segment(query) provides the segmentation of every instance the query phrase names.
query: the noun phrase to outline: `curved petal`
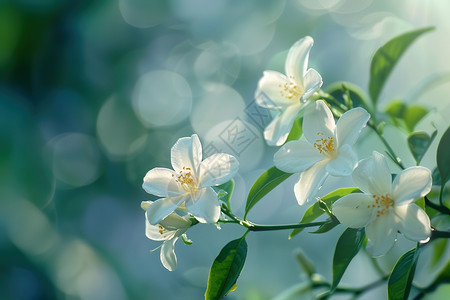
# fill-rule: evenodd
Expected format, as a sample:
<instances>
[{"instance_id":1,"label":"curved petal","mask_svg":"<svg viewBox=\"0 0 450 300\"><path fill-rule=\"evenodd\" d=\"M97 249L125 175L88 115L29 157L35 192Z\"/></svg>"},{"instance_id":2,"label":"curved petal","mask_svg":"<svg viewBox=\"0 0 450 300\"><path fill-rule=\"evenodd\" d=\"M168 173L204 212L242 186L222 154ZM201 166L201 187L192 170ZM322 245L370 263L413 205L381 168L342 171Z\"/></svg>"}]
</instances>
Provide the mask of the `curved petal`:
<instances>
[{"instance_id":1,"label":"curved petal","mask_svg":"<svg viewBox=\"0 0 450 300\"><path fill-rule=\"evenodd\" d=\"M287 95L284 91L284 87L290 83L288 79L285 75L275 71L264 71L263 76L258 83L258 87L255 93L255 101L259 106L271 109L280 109L298 102L299 99L290 98L290 99L285 96Z\"/></svg>"},{"instance_id":2,"label":"curved petal","mask_svg":"<svg viewBox=\"0 0 450 300\"><path fill-rule=\"evenodd\" d=\"M289 141L284 145L275 153L274 158L274 163L277 168L285 172L292 173L299 173L309 168L316 163L326 158L320 152L306 141Z\"/></svg>"},{"instance_id":3,"label":"curved petal","mask_svg":"<svg viewBox=\"0 0 450 300\"><path fill-rule=\"evenodd\" d=\"M181 189L179 185L175 180L176 173L172 170L165 168L154 168L147 172L144 178L142 187L147 193L155 195L161 197L171 197L179 195L185 192Z\"/></svg>"},{"instance_id":4,"label":"curved petal","mask_svg":"<svg viewBox=\"0 0 450 300\"><path fill-rule=\"evenodd\" d=\"M343 197L334 202L332 206L332 211L341 224L347 227L356 228L364 227L371 222L376 214L376 209L372 206L375 204L373 198L369 195L358 193L354 194L350 194Z\"/></svg>"},{"instance_id":5,"label":"curved petal","mask_svg":"<svg viewBox=\"0 0 450 300\"><path fill-rule=\"evenodd\" d=\"M162 245L160 254L160 258L163 265L167 270L172 271L176 269L177 263L177 258L174 249L175 242L176 242L178 238L174 238L164 242Z\"/></svg>"},{"instance_id":6,"label":"curved petal","mask_svg":"<svg viewBox=\"0 0 450 300\"><path fill-rule=\"evenodd\" d=\"M145 223L145 231L146 237L152 240L157 241L161 241L166 240L171 238L175 235L175 231L171 231L167 230L159 224L155 225L151 225L148 220L147 217L147 212L145 215L146 218Z\"/></svg>"},{"instance_id":7,"label":"curved petal","mask_svg":"<svg viewBox=\"0 0 450 300\"><path fill-rule=\"evenodd\" d=\"M372 157L359 161L358 165L353 172L352 177L357 187L361 189L365 193L374 195L382 195L389 194L391 189L391 174L388 168L387 164L383 155L375 151L374 150Z\"/></svg>"},{"instance_id":8,"label":"curved petal","mask_svg":"<svg viewBox=\"0 0 450 300\"><path fill-rule=\"evenodd\" d=\"M268 145L275 146L281 146L286 140L292 127L292 125L299 112L302 108L301 104L296 104L287 107L286 110L272 120L272 121L266 128L264 132L264 136L266 140Z\"/></svg>"},{"instance_id":9,"label":"curved petal","mask_svg":"<svg viewBox=\"0 0 450 300\"><path fill-rule=\"evenodd\" d=\"M407 238L414 241L426 241L431 235L431 229L430 220L428 216L420 207L415 204L406 205L394 206L394 211L395 219L397 226L398 230Z\"/></svg>"},{"instance_id":10,"label":"curved petal","mask_svg":"<svg viewBox=\"0 0 450 300\"><path fill-rule=\"evenodd\" d=\"M302 205L314 197L328 175L326 171L326 160L317 163L307 170L301 173L299 181L295 184L294 188L294 192L299 205Z\"/></svg>"},{"instance_id":11,"label":"curved petal","mask_svg":"<svg viewBox=\"0 0 450 300\"><path fill-rule=\"evenodd\" d=\"M239 163L235 157L231 155L224 153L217 153L207 158L201 162L200 167L199 178L200 188L221 184L226 182L233 178L237 172L239 168Z\"/></svg>"},{"instance_id":12,"label":"curved petal","mask_svg":"<svg viewBox=\"0 0 450 300\"><path fill-rule=\"evenodd\" d=\"M330 110L323 100L318 100L307 107L304 115L303 122L303 132L307 140L313 145L318 139L325 138L331 138L335 139L334 130L335 128L335 124L333 116Z\"/></svg>"},{"instance_id":13,"label":"curved petal","mask_svg":"<svg viewBox=\"0 0 450 300\"><path fill-rule=\"evenodd\" d=\"M147 211L147 218L151 225L155 225L157 224L181 205L184 201L188 199L188 195L184 194L179 196L159 199L155 201L150 205L148 206Z\"/></svg>"},{"instance_id":14,"label":"curved petal","mask_svg":"<svg viewBox=\"0 0 450 300\"><path fill-rule=\"evenodd\" d=\"M302 97L303 102L304 101L311 97L315 92L319 90L323 83L321 75L314 69L310 68L305 74L303 79L304 89L304 93Z\"/></svg>"},{"instance_id":15,"label":"curved petal","mask_svg":"<svg viewBox=\"0 0 450 300\"><path fill-rule=\"evenodd\" d=\"M366 234L368 238L368 243L366 248L369 253L373 256L380 256L385 254L391 249L394 244L396 240L396 235L397 235L394 221L390 213L388 213L375 218L373 221L366 226Z\"/></svg>"},{"instance_id":16,"label":"curved petal","mask_svg":"<svg viewBox=\"0 0 450 300\"><path fill-rule=\"evenodd\" d=\"M337 156L328 162L326 169L329 174L333 176L350 176L357 163L357 156L350 145L346 144L339 149Z\"/></svg>"},{"instance_id":17,"label":"curved petal","mask_svg":"<svg viewBox=\"0 0 450 300\"><path fill-rule=\"evenodd\" d=\"M171 231L182 230L180 231L185 230L184 231L189 228L192 224L192 223L188 218L187 216L183 217L174 212L173 212L158 223L166 229Z\"/></svg>"},{"instance_id":18,"label":"curved petal","mask_svg":"<svg viewBox=\"0 0 450 300\"><path fill-rule=\"evenodd\" d=\"M366 125L370 117L370 115L365 109L357 107L346 112L341 116L337 122L336 127L337 144L342 145L346 144L353 145L356 141L361 131Z\"/></svg>"},{"instance_id":19,"label":"curved petal","mask_svg":"<svg viewBox=\"0 0 450 300\"><path fill-rule=\"evenodd\" d=\"M303 82L303 78L307 68L309 57L309 52L313 45L314 41L310 36L306 36L295 43L290 49L287 56L285 64L285 68L287 76L290 78L292 77L296 83L301 85L302 89L304 87Z\"/></svg>"},{"instance_id":20,"label":"curved petal","mask_svg":"<svg viewBox=\"0 0 450 300\"><path fill-rule=\"evenodd\" d=\"M171 161L173 169L177 172L183 171L183 167L185 168L189 168L193 171L193 175L197 178L198 170L199 165L202 159L202 148L198 135L194 134L190 137L185 137L178 139L178 140L171 149Z\"/></svg>"},{"instance_id":21,"label":"curved petal","mask_svg":"<svg viewBox=\"0 0 450 300\"><path fill-rule=\"evenodd\" d=\"M430 192L432 184L432 179L430 170L424 167L418 166L416 167L411 167L403 171L396 176L393 183L392 188L392 195L393 199L397 205L403 204L407 204L426 195Z\"/></svg>"},{"instance_id":22,"label":"curved petal","mask_svg":"<svg viewBox=\"0 0 450 300\"><path fill-rule=\"evenodd\" d=\"M216 223L220 216L220 206L217 194L212 188L208 187L198 191L197 193L192 195L191 199L186 202L186 207L189 212L194 215L197 220L202 223Z\"/></svg>"}]
</instances>

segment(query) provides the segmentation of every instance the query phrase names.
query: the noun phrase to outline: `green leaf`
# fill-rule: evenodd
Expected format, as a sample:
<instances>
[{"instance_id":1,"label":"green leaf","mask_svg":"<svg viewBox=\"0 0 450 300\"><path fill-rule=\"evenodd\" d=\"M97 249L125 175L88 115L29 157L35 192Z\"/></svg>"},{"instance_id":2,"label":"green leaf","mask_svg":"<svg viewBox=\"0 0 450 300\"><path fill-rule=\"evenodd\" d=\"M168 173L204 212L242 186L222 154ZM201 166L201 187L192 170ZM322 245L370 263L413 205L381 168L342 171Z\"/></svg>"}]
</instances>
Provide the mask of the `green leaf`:
<instances>
[{"instance_id":1,"label":"green leaf","mask_svg":"<svg viewBox=\"0 0 450 300\"><path fill-rule=\"evenodd\" d=\"M442 137L439 143L437 151L437 166L439 170L439 172L441 176L442 185L446 185L444 184L449 180L450 176L450 126L445 132Z\"/></svg>"},{"instance_id":2,"label":"green leaf","mask_svg":"<svg viewBox=\"0 0 450 300\"><path fill-rule=\"evenodd\" d=\"M400 100L397 100L390 102L386 108L385 111L390 117L396 118L403 119L403 117L407 108L406 104L402 101Z\"/></svg>"},{"instance_id":3,"label":"green leaf","mask_svg":"<svg viewBox=\"0 0 450 300\"><path fill-rule=\"evenodd\" d=\"M425 132L420 131L422 132L414 132L409 135L407 139L409 148L413 156L417 163L417 165L419 165L421 160L428 149L432 142L432 138Z\"/></svg>"},{"instance_id":4,"label":"green leaf","mask_svg":"<svg viewBox=\"0 0 450 300\"><path fill-rule=\"evenodd\" d=\"M346 195L351 193L360 192L359 188L350 187L352 188L341 188L334 191L328 194L321 198L322 201L326 203L329 208L336 200L337 200ZM302 219L301 219L300 223L308 223L313 221L326 212L320 208L320 203L316 202L307 209ZM290 239L302 231L305 228L299 228L293 230L288 239Z\"/></svg>"},{"instance_id":5,"label":"green leaf","mask_svg":"<svg viewBox=\"0 0 450 300\"><path fill-rule=\"evenodd\" d=\"M417 123L428 113L428 109L425 108L421 106L409 106L406 110L403 119L409 131L413 131Z\"/></svg>"},{"instance_id":6,"label":"green leaf","mask_svg":"<svg viewBox=\"0 0 450 300\"><path fill-rule=\"evenodd\" d=\"M411 287L412 282L414 275L416 265L419 254L419 248L414 248L405 253L398 261L395 266L388 280L388 300L407 300Z\"/></svg>"},{"instance_id":7,"label":"green leaf","mask_svg":"<svg viewBox=\"0 0 450 300\"><path fill-rule=\"evenodd\" d=\"M332 96L342 104L347 105L346 102L351 100L351 105L354 107L361 107L365 108L369 111L373 110L372 109L370 103L367 99L368 99L363 90L358 86L354 84L349 82L342 81L340 82L336 82L330 85L325 91Z\"/></svg>"},{"instance_id":8,"label":"green leaf","mask_svg":"<svg viewBox=\"0 0 450 300\"><path fill-rule=\"evenodd\" d=\"M232 179L227 182L216 187L219 191L219 197L221 197L221 200L225 202L226 203L228 208L230 208L230 199L234 190L234 180ZM220 193L223 191L225 193Z\"/></svg>"},{"instance_id":9,"label":"green leaf","mask_svg":"<svg viewBox=\"0 0 450 300\"><path fill-rule=\"evenodd\" d=\"M358 229L351 228L347 228L341 236L338 241L336 247L333 259L333 279L332 284L330 290L334 291L338 285L344 273L351 261L361 248L363 242L365 237L365 233L364 228Z\"/></svg>"},{"instance_id":10,"label":"green leaf","mask_svg":"<svg viewBox=\"0 0 450 300\"><path fill-rule=\"evenodd\" d=\"M244 219L246 219L246 217L251 208L264 196L281 183L293 174L291 173L286 173L280 170L275 167L272 167L263 173L255 182L251 188L248 195L246 204L245 208L245 212Z\"/></svg>"},{"instance_id":11,"label":"green leaf","mask_svg":"<svg viewBox=\"0 0 450 300\"><path fill-rule=\"evenodd\" d=\"M439 240L435 240L432 245L432 256L430 264L430 267L435 267L438 263L443 255L445 250L447 246L448 239L437 239Z\"/></svg>"},{"instance_id":12,"label":"green leaf","mask_svg":"<svg viewBox=\"0 0 450 300\"><path fill-rule=\"evenodd\" d=\"M329 231L333 229L335 227L341 223L335 218L334 218L330 220L330 222L325 223L320 226L316 231L310 232L316 234L320 233L324 233Z\"/></svg>"},{"instance_id":13,"label":"green leaf","mask_svg":"<svg viewBox=\"0 0 450 300\"><path fill-rule=\"evenodd\" d=\"M304 272L310 277L316 272L314 264L311 261L303 252L301 249L297 249L296 253L295 254L296 258Z\"/></svg>"},{"instance_id":14,"label":"green leaf","mask_svg":"<svg viewBox=\"0 0 450 300\"><path fill-rule=\"evenodd\" d=\"M247 253L247 244L244 237L231 241L224 247L216 258L211 267L208 280L207 289L205 295L205 300L221 299L233 289L244 265Z\"/></svg>"},{"instance_id":15,"label":"green leaf","mask_svg":"<svg viewBox=\"0 0 450 300\"><path fill-rule=\"evenodd\" d=\"M407 48L411 45L414 40L424 33L434 29L434 27L428 27L405 33L394 38L389 41L376 51L372 59L370 68L369 91L374 107L376 107L377 101L386 81L397 62Z\"/></svg>"},{"instance_id":16,"label":"green leaf","mask_svg":"<svg viewBox=\"0 0 450 300\"><path fill-rule=\"evenodd\" d=\"M302 119L300 118L296 118L294 121L292 128L287 138L286 142L289 141L294 140L298 140L302 134Z\"/></svg>"}]
</instances>

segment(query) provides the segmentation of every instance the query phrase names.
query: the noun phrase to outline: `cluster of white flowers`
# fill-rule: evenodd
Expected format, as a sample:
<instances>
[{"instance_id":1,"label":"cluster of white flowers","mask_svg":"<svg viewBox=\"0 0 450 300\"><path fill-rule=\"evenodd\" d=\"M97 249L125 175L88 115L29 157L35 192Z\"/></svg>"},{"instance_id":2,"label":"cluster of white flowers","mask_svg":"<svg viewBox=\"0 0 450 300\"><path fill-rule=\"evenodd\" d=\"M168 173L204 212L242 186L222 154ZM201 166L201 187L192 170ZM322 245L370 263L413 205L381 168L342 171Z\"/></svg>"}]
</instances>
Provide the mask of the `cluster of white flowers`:
<instances>
[{"instance_id":1,"label":"cluster of white flowers","mask_svg":"<svg viewBox=\"0 0 450 300\"><path fill-rule=\"evenodd\" d=\"M368 240L367 250L375 256L384 254L393 246L398 230L407 238L416 241L425 241L432 235L429 217L414 201L426 195L431 189L431 172L423 167L411 167L398 174L393 181L384 156L376 151L372 157L359 161L353 147L371 115L363 108L354 108L344 113L336 123L330 108L323 100L314 101L310 97L322 87L322 77L313 69L307 69L309 53L314 41L311 37L305 37L294 44L288 54L285 66L286 75L273 71L266 71L259 82L255 97L260 106L277 111L277 115L264 131L264 136L269 145L283 146L274 154L274 163L277 168L288 173L299 173L299 179L293 188L299 206L311 201L328 176L352 176L354 183L364 193L356 193L345 196L333 204L332 212L344 226L355 228L365 227ZM172 170L164 168L155 168L149 171L144 178L143 188L149 193L161 197L154 202L144 201L141 206L146 210L146 236L153 240L164 241L161 248L161 260L166 269L173 270L176 266L176 258L173 248L177 239L185 233L195 219L202 223L215 223L219 221L221 209L217 193L212 187L225 183L237 173L239 164L235 157L224 153L215 154L202 161L202 146L196 134L178 140L171 150ZM303 112L303 138L285 143L294 121Z\"/></svg>"}]
</instances>

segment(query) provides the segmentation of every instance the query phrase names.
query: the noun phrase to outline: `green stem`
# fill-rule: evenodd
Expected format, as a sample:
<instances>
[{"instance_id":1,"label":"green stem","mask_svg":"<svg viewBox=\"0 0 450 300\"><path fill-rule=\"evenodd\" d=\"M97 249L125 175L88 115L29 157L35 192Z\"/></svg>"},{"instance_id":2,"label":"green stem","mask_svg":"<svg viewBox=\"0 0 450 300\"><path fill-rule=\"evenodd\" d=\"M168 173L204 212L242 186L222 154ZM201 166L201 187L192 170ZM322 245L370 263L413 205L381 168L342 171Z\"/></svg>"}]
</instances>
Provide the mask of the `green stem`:
<instances>
[{"instance_id":1,"label":"green stem","mask_svg":"<svg viewBox=\"0 0 450 300\"><path fill-rule=\"evenodd\" d=\"M318 226L322 225L329 222L330 221L321 221L323 222L318 222L294 224L274 225L261 225L250 223L251 225L247 228L251 231L267 231L280 230L291 229L302 228Z\"/></svg>"},{"instance_id":2,"label":"green stem","mask_svg":"<svg viewBox=\"0 0 450 300\"><path fill-rule=\"evenodd\" d=\"M432 202L425 196L424 198L425 200L425 204L430 207L444 214L450 215L450 209L447 208L447 207L440 205L438 205Z\"/></svg>"},{"instance_id":3,"label":"green stem","mask_svg":"<svg viewBox=\"0 0 450 300\"><path fill-rule=\"evenodd\" d=\"M388 151L394 159L393 160L400 168L404 170L405 168L402 163L400 158L396 155L394 151L389 144L385 139L382 134L378 129L376 125L372 122L369 122L368 125L371 128L375 131L378 136L385 146Z\"/></svg>"},{"instance_id":4,"label":"green stem","mask_svg":"<svg viewBox=\"0 0 450 300\"><path fill-rule=\"evenodd\" d=\"M350 293L356 296L358 296L370 290L371 289L375 288L384 283L389 277L388 275L384 276L378 280L360 288L349 288L337 287L334 291L333 293ZM330 287L330 284L326 282L314 282L312 286L313 288L318 287ZM318 297L322 297L321 299L329 297L332 293L328 291Z\"/></svg>"},{"instance_id":5,"label":"green stem","mask_svg":"<svg viewBox=\"0 0 450 300\"><path fill-rule=\"evenodd\" d=\"M432 231L431 239L444 238L450 238L450 232L441 231L435 230Z\"/></svg>"}]
</instances>

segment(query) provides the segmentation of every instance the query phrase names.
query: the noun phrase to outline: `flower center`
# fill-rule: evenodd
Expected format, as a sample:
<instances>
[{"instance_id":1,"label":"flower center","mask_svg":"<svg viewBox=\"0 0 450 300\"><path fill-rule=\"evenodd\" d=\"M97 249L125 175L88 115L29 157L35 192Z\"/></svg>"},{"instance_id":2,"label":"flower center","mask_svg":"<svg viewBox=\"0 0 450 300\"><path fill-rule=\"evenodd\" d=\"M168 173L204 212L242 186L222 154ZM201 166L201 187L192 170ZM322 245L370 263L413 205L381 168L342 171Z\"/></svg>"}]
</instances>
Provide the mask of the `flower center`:
<instances>
[{"instance_id":1,"label":"flower center","mask_svg":"<svg viewBox=\"0 0 450 300\"><path fill-rule=\"evenodd\" d=\"M318 138L313 145L319 152L325 154L329 154L334 153L335 150L334 137L325 137L323 132L318 132L317 134Z\"/></svg>"},{"instance_id":2,"label":"flower center","mask_svg":"<svg viewBox=\"0 0 450 300\"><path fill-rule=\"evenodd\" d=\"M179 171L179 175L172 174L172 177L175 177L175 181L180 184L183 189L188 192L192 192L197 190L197 185L195 179L192 174L191 172L191 168L183 166L183 169Z\"/></svg>"},{"instance_id":3,"label":"flower center","mask_svg":"<svg viewBox=\"0 0 450 300\"><path fill-rule=\"evenodd\" d=\"M161 235L164 233L165 229L162 225L159 224L158 226L159 230L158 230Z\"/></svg>"},{"instance_id":4,"label":"flower center","mask_svg":"<svg viewBox=\"0 0 450 300\"><path fill-rule=\"evenodd\" d=\"M389 212L390 207L394 206L394 201L391 199L389 195L382 195L380 196L376 195L372 195L372 196L375 200L375 204L369 205L368 204L368 208L372 207L377 209L377 212L376 217L378 217L384 215Z\"/></svg>"},{"instance_id":5,"label":"flower center","mask_svg":"<svg viewBox=\"0 0 450 300\"><path fill-rule=\"evenodd\" d=\"M293 76L290 76L290 81L283 84L279 84L280 92L281 96L291 100L296 100L300 98L303 94L304 93L303 89L294 82L294 80Z\"/></svg>"}]
</instances>

